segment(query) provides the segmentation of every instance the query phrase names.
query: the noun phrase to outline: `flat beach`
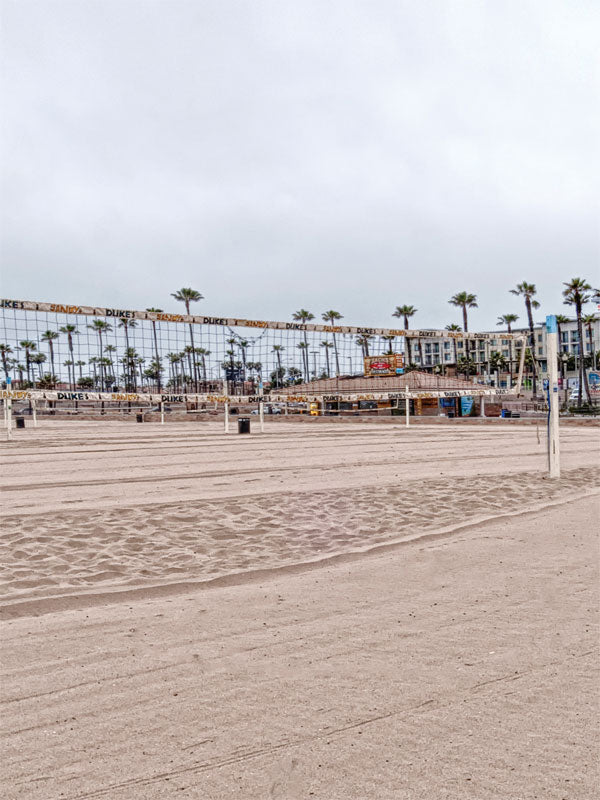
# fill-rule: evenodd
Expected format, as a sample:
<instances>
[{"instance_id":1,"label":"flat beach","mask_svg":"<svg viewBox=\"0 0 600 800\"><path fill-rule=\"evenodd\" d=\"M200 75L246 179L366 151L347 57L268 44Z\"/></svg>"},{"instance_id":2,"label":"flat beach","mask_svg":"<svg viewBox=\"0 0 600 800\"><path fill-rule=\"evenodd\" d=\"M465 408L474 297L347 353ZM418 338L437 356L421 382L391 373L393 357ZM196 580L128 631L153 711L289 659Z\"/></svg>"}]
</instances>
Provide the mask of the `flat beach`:
<instances>
[{"instance_id":1,"label":"flat beach","mask_svg":"<svg viewBox=\"0 0 600 800\"><path fill-rule=\"evenodd\" d=\"M534 425L428 426L267 422L265 434L225 436L219 423L44 422L38 429L25 429L3 444L2 611L3 786L6 798L191 798L458 799L593 798L598 790L598 605L599 427L562 428L562 478L553 482L546 477L545 429Z\"/></svg>"}]
</instances>

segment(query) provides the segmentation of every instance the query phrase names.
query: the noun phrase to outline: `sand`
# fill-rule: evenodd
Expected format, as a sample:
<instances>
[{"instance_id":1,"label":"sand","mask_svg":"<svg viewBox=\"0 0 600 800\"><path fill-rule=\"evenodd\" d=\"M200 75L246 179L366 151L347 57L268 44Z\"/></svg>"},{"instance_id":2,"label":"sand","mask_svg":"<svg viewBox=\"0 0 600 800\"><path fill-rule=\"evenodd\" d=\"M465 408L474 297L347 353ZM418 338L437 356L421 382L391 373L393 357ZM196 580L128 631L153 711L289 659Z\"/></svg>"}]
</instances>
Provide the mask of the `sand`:
<instances>
[{"instance_id":1,"label":"sand","mask_svg":"<svg viewBox=\"0 0 600 800\"><path fill-rule=\"evenodd\" d=\"M217 426L46 423L4 446L2 555L4 795L10 798L290 798L591 798L597 795L597 612L598 428L563 430L563 479L546 480L543 432L531 427L439 429L349 425L296 426L277 422L262 436L224 436Z\"/></svg>"}]
</instances>

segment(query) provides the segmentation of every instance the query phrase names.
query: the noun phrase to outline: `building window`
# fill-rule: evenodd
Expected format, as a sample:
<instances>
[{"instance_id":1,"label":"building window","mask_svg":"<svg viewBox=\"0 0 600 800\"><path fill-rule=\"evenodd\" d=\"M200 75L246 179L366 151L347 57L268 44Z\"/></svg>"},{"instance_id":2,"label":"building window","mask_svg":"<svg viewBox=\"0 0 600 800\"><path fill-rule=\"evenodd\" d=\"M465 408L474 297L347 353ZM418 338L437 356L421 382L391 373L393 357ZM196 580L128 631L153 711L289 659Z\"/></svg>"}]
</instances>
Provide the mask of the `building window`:
<instances>
[{"instance_id":1,"label":"building window","mask_svg":"<svg viewBox=\"0 0 600 800\"><path fill-rule=\"evenodd\" d=\"M509 352L506 348L505 350L502 350L502 353L503 357L508 358L509 356Z\"/></svg>"},{"instance_id":2,"label":"building window","mask_svg":"<svg viewBox=\"0 0 600 800\"><path fill-rule=\"evenodd\" d=\"M571 339L573 342L577 342L579 339L578 332L577 330L573 330L572 332L571 330Z\"/></svg>"},{"instance_id":3,"label":"building window","mask_svg":"<svg viewBox=\"0 0 600 800\"><path fill-rule=\"evenodd\" d=\"M444 343L444 348L445 350L449 350L450 348L450 342L446 341Z\"/></svg>"},{"instance_id":4,"label":"building window","mask_svg":"<svg viewBox=\"0 0 600 800\"><path fill-rule=\"evenodd\" d=\"M538 355L541 356L544 354L544 348L542 347L538 347Z\"/></svg>"},{"instance_id":5,"label":"building window","mask_svg":"<svg viewBox=\"0 0 600 800\"><path fill-rule=\"evenodd\" d=\"M568 331L562 331L561 334L561 341L564 343L568 342L569 338L569 336Z\"/></svg>"}]
</instances>

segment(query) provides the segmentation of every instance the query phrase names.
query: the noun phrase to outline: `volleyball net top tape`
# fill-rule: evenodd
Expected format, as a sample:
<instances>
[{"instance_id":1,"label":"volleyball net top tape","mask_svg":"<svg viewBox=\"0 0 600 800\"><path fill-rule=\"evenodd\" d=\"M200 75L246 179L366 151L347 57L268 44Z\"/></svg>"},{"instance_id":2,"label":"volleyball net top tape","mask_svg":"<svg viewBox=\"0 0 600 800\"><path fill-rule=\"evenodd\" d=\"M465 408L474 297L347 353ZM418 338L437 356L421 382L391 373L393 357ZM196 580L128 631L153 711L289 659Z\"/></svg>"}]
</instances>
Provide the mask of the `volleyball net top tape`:
<instances>
[{"instance_id":1,"label":"volleyball net top tape","mask_svg":"<svg viewBox=\"0 0 600 800\"><path fill-rule=\"evenodd\" d=\"M365 359L395 354L410 367L407 340L416 340L425 366L456 360L469 354L469 347L492 351L507 345L521 377L526 337L521 333L483 333L442 330L417 330L320 323L299 319L288 322L173 313L157 310L136 310L6 299L0 301L0 353L6 386L1 396L53 400L71 399L110 402L228 402L234 394L236 402L260 402L262 386L269 390L269 401L305 401L343 394L343 398L361 400L414 396L417 387L383 391L373 390L373 385L353 389L322 391L317 384L327 379L363 375ZM506 390L449 385L445 387L423 387L426 396L459 396L463 394L514 394L517 387Z\"/></svg>"}]
</instances>

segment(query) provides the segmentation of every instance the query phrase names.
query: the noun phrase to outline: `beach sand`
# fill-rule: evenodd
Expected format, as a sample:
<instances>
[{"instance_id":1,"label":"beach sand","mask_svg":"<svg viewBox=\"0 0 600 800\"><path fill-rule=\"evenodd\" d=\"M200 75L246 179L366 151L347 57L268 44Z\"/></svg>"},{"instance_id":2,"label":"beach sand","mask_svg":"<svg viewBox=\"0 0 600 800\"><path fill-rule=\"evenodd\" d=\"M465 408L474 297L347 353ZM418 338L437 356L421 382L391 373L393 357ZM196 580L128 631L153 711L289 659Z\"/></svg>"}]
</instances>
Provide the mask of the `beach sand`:
<instances>
[{"instance_id":1,"label":"beach sand","mask_svg":"<svg viewBox=\"0 0 600 800\"><path fill-rule=\"evenodd\" d=\"M267 424L265 436L224 436L217 424L44 423L4 445L2 558L4 795L10 798L278 798L475 798L590 798L597 795L597 553L599 428L566 428L562 431L563 479L547 480L543 430L534 426L430 427Z\"/></svg>"}]
</instances>

